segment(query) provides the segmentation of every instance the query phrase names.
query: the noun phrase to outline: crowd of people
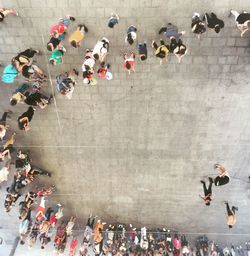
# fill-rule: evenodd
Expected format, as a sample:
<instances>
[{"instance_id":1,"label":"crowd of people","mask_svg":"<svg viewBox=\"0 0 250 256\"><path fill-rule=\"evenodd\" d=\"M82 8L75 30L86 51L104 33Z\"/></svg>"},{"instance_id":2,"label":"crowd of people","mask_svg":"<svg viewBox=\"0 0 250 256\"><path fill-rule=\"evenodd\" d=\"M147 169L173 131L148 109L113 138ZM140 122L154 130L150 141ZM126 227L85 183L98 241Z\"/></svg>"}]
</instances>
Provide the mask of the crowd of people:
<instances>
[{"instance_id":1,"label":"crowd of people","mask_svg":"<svg viewBox=\"0 0 250 256\"><path fill-rule=\"evenodd\" d=\"M73 230L76 221L76 217L63 218L63 206L59 203L53 206L46 206L46 202L55 189L53 186L46 187L31 189L19 204L20 236L20 244L27 243L31 249L38 239L43 250L53 238L56 253L63 255L70 236L72 236L69 255L76 255L76 249L79 244L79 255L88 255L90 249L97 255L139 255L143 254L156 255L167 255L171 253L175 256L181 255L201 255L209 251L204 246L195 250L191 248L185 235L180 235L165 229L159 229L148 232L147 228L143 227L138 231L130 224L128 232L125 225L108 225L90 214L80 243L78 244L78 233L76 237ZM33 63L33 58L41 51L30 48L19 53L11 59L11 63L4 68L2 82L12 84L17 76L21 76L25 81L14 90L10 101L10 106L17 106L21 103L28 104L28 109L17 120L19 129L28 132L30 128L30 123L37 107L44 109L50 104L54 96L43 93L43 85L47 80L47 76L43 70ZM15 163L15 171L13 180L7 191L4 206L8 213L21 196L24 188L36 180L39 175L45 175L51 178L51 173L34 165L30 157L30 153L15 149L16 133L14 132L6 140L8 128L7 119L12 113L9 109L3 113L0 123L0 138L4 143L0 151L0 161L4 163L0 171L0 182L8 181L11 165ZM68 27L76 19L68 14L49 30L50 39L47 44L47 49L51 54L48 61L51 65L63 64L63 59L67 52L63 44L67 36L71 47L77 48L81 46L84 39L88 32L88 27L84 24L77 25L75 31L68 36ZM91 49L86 49L82 66L82 80L84 84L95 85L97 81L95 74L100 78L112 79L111 65L106 60L110 42L106 37L102 37ZM185 36L185 31L179 32L177 26L169 23L159 29L159 35L164 34L165 38L158 41L151 41L155 56L160 59L160 64L168 60L168 54L174 54L177 58L179 63L187 53L188 49L181 38ZM148 57L147 41L137 41L138 30L135 25L130 25L125 36L125 44L135 45L135 51L122 53L123 61L122 66L129 74L136 71L136 59L146 61ZM202 34L208 29L212 29L218 34L225 25L224 21L220 19L213 13L201 15L195 12L190 22L192 31L200 39ZM80 72L76 68L56 76L56 87L59 93L71 99ZM229 174L221 164L215 164L214 168L220 173L215 178L209 177L208 188L205 181L201 180L204 191L204 197L200 196L208 207L212 200L212 186L221 186L230 182ZM250 14L244 11L240 14L232 9L229 14L234 16L242 37L250 28ZM229 203L225 201L228 218L227 223L230 229L236 222L235 211L239 210L236 206L230 208ZM0 8L0 23L9 15L18 15L17 10ZM118 24L120 17L116 14L112 13L108 20L108 27L112 29ZM214 245L210 251L213 256L219 254L219 249ZM39 200L39 207L33 206ZM231 248L230 253L234 256Z\"/></svg>"}]
</instances>

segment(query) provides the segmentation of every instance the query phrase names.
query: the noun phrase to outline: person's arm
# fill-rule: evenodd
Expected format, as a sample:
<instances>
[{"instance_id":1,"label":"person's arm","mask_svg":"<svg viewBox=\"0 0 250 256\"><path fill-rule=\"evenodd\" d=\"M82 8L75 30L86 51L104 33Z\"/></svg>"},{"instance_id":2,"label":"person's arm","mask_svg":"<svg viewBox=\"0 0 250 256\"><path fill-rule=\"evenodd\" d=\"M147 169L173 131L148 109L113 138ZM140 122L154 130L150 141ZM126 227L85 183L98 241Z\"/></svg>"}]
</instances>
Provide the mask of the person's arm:
<instances>
[{"instance_id":1,"label":"person's arm","mask_svg":"<svg viewBox=\"0 0 250 256\"><path fill-rule=\"evenodd\" d=\"M2 158L4 161L5 156L8 155L8 159L11 159L10 150L9 149L5 149L2 153Z\"/></svg>"},{"instance_id":2,"label":"person's arm","mask_svg":"<svg viewBox=\"0 0 250 256\"><path fill-rule=\"evenodd\" d=\"M250 29L247 28L243 28L241 31L241 36L242 38L245 33L246 32Z\"/></svg>"},{"instance_id":3,"label":"person's arm","mask_svg":"<svg viewBox=\"0 0 250 256\"><path fill-rule=\"evenodd\" d=\"M205 201L205 197L202 197L199 193L199 197Z\"/></svg>"}]
</instances>

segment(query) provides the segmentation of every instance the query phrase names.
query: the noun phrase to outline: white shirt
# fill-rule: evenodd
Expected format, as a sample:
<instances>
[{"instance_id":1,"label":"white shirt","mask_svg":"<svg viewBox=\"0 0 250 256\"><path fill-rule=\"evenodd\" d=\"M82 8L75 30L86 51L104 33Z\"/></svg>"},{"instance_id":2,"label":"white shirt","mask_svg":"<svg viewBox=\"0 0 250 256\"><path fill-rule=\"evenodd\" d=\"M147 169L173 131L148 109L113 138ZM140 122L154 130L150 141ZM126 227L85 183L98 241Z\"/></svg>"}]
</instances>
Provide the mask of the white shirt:
<instances>
[{"instance_id":1,"label":"white shirt","mask_svg":"<svg viewBox=\"0 0 250 256\"><path fill-rule=\"evenodd\" d=\"M7 167L3 167L0 171L0 182L7 181L8 177L9 171Z\"/></svg>"},{"instance_id":2,"label":"white shirt","mask_svg":"<svg viewBox=\"0 0 250 256\"><path fill-rule=\"evenodd\" d=\"M86 72L85 65L86 65L90 67L91 70L93 68L95 64L95 60L91 58L89 58L85 60L82 66L83 73L85 70Z\"/></svg>"},{"instance_id":3,"label":"white shirt","mask_svg":"<svg viewBox=\"0 0 250 256\"><path fill-rule=\"evenodd\" d=\"M99 54L97 55L102 54L103 54L107 53L107 49L103 47L104 43L105 42L98 41L93 50L93 54L92 52L93 56L95 54Z\"/></svg>"},{"instance_id":4,"label":"white shirt","mask_svg":"<svg viewBox=\"0 0 250 256\"><path fill-rule=\"evenodd\" d=\"M2 131L0 131L0 138L3 139L6 134L6 130L4 126L0 125L3 127Z\"/></svg>"}]
</instances>

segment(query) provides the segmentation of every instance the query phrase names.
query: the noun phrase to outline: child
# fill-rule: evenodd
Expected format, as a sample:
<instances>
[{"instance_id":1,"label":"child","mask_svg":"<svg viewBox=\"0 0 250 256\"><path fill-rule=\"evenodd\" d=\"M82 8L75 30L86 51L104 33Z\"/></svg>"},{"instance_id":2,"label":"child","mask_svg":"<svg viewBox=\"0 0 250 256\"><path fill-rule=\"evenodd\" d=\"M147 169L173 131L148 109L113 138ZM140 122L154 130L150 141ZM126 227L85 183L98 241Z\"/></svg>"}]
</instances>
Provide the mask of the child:
<instances>
[{"instance_id":1,"label":"child","mask_svg":"<svg viewBox=\"0 0 250 256\"><path fill-rule=\"evenodd\" d=\"M131 45L133 44L136 39L137 36L136 31L137 33L137 28L134 26L132 25L128 27L127 31L127 35L125 39L125 42L130 44Z\"/></svg>"},{"instance_id":2,"label":"child","mask_svg":"<svg viewBox=\"0 0 250 256\"><path fill-rule=\"evenodd\" d=\"M108 21L108 27L113 28L117 23L118 25L119 18L120 17L116 14L112 13Z\"/></svg>"},{"instance_id":3,"label":"child","mask_svg":"<svg viewBox=\"0 0 250 256\"><path fill-rule=\"evenodd\" d=\"M147 46L146 42L142 43L139 43L138 45L138 49L140 60L143 61L147 59Z\"/></svg>"},{"instance_id":4,"label":"child","mask_svg":"<svg viewBox=\"0 0 250 256\"><path fill-rule=\"evenodd\" d=\"M128 58L128 56L125 52L125 54L123 54L124 63L123 64L123 68L128 71L129 75L132 69L133 72L135 72L135 56L134 52L131 52L131 54Z\"/></svg>"}]
</instances>

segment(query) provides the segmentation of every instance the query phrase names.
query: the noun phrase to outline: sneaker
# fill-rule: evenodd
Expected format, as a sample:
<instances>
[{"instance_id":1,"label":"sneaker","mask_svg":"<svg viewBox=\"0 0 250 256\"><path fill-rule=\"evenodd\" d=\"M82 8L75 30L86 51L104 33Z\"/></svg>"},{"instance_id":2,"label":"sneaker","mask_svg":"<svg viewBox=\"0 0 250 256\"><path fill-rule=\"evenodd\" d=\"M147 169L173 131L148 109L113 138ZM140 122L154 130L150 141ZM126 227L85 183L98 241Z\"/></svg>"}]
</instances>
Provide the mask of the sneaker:
<instances>
[{"instance_id":1,"label":"sneaker","mask_svg":"<svg viewBox=\"0 0 250 256\"><path fill-rule=\"evenodd\" d=\"M75 18L73 16L69 16L69 18L71 21L75 21Z\"/></svg>"}]
</instances>

